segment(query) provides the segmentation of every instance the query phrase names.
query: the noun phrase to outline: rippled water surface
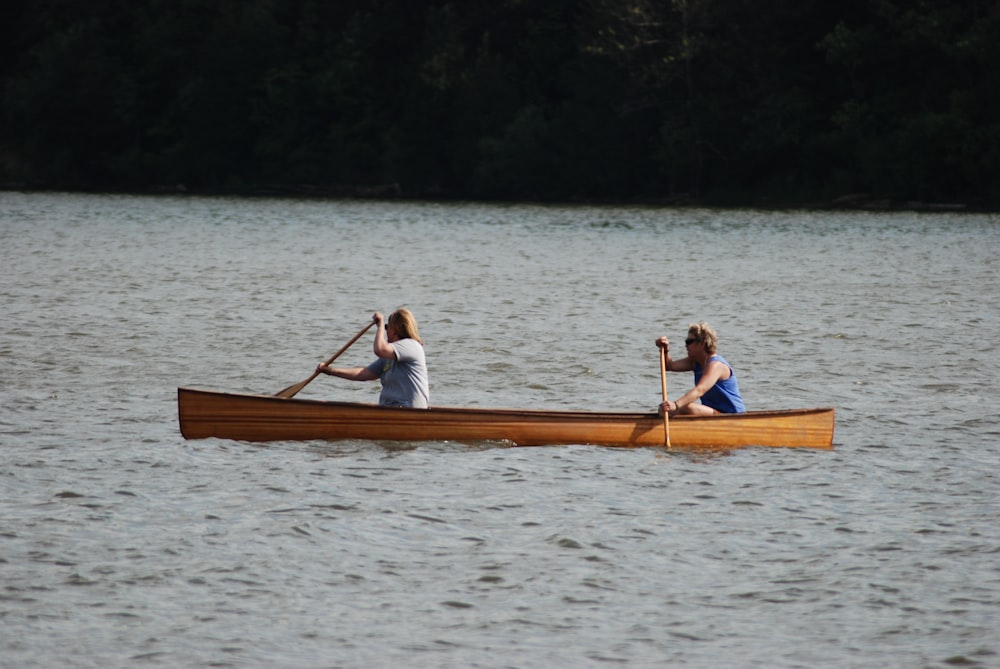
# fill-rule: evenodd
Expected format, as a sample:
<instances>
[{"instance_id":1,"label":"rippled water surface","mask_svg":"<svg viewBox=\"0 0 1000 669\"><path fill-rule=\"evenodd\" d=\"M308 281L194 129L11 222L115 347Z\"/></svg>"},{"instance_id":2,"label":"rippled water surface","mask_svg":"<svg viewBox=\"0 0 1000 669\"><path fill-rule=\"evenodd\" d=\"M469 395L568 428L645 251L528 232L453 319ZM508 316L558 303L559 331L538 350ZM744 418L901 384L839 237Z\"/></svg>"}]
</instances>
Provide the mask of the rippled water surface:
<instances>
[{"instance_id":1,"label":"rippled water surface","mask_svg":"<svg viewBox=\"0 0 1000 669\"><path fill-rule=\"evenodd\" d=\"M1000 383L996 369L1000 323L1000 220L996 215L829 213L312 201L0 193L0 441L0 667L1000 667ZM271 393L302 379L364 326L373 310L413 309L427 344L434 405L652 410L660 396L656 336L680 340L693 320L713 323L751 409L833 406L838 410L834 452L752 448L723 454L565 447L527 449L435 443L184 441L177 430L177 386ZM300 396L373 402L378 387L322 377ZM367 336L341 357L344 364L366 364L372 356ZM671 396L691 388L690 377L673 374Z\"/></svg>"}]
</instances>

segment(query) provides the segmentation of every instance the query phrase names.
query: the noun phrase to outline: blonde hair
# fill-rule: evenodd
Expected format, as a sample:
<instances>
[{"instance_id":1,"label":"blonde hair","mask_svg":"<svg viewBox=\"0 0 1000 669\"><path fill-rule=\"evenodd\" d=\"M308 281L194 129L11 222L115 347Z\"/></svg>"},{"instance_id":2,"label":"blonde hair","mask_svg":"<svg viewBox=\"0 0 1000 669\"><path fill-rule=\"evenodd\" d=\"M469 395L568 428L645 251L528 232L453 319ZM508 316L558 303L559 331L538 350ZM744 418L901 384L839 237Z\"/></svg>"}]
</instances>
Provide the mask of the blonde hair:
<instances>
[{"instance_id":1,"label":"blonde hair","mask_svg":"<svg viewBox=\"0 0 1000 669\"><path fill-rule=\"evenodd\" d=\"M717 334L711 326L705 320L697 323L693 323L689 325L689 336L705 344L706 350L710 355L715 354L717 350L718 340Z\"/></svg>"},{"instance_id":2,"label":"blonde hair","mask_svg":"<svg viewBox=\"0 0 1000 669\"><path fill-rule=\"evenodd\" d=\"M416 320L412 313L408 309L400 308L393 312L387 320L387 327L390 323L396 330L396 332L400 339L411 338L423 345L423 341L420 337Z\"/></svg>"}]
</instances>

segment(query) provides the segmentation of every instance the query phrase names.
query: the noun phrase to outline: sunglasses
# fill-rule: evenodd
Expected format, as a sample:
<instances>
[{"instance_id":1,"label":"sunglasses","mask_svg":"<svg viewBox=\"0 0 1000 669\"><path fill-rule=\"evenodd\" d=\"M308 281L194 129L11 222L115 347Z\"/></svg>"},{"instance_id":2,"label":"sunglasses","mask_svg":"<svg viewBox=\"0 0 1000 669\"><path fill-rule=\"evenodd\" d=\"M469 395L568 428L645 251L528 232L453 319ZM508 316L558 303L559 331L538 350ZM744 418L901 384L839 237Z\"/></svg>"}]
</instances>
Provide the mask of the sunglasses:
<instances>
[{"instance_id":1,"label":"sunglasses","mask_svg":"<svg viewBox=\"0 0 1000 669\"><path fill-rule=\"evenodd\" d=\"M698 341L697 339L690 338L686 338L688 339L685 339L685 346L689 346Z\"/></svg>"}]
</instances>

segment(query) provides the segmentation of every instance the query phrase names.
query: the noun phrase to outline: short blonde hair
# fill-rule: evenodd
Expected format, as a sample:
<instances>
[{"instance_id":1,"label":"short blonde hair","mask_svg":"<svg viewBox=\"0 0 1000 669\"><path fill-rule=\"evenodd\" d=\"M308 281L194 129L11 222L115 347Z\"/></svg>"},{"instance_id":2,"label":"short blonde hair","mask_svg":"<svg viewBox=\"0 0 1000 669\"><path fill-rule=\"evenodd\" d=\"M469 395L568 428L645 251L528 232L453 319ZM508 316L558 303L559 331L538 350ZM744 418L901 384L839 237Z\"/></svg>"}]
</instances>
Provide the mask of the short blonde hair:
<instances>
[{"instance_id":1,"label":"short blonde hair","mask_svg":"<svg viewBox=\"0 0 1000 669\"><path fill-rule=\"evenodd\" d=\"M412 313L408 309L400 308L393 312L387 320L387 328L390 323L396 330L396 332L400 339L410 338L417 341L423 346L423 342L420 337L416 320Z\"/></svg>"},{"instance_id":2,"label":"short blonde hair","mask_svg":"<svg viewBox=\"0 0 1000 669\"><path fill-rule=\"evenodd\" d=\"M705 343L706 351L710 354L715 354L717 350L718 340L717 334L714 330L707 322L702 321L697 323L693 323L689 325L689 336L697 341Z\"/></svg>"}]
</instances>

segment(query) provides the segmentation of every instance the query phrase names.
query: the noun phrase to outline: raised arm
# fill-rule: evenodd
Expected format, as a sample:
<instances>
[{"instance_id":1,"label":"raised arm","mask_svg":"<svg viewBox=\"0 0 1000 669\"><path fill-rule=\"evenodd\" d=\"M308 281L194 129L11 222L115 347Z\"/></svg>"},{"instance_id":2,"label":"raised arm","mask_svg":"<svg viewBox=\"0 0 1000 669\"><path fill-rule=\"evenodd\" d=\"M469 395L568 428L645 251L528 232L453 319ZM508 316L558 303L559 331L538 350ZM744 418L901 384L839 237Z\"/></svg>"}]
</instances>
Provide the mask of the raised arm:
<instances>
[{"instance_id":1,"label":"raised arm","mask_svg":"<svg viewBox=\"0 0 1000 669\"><path fill-rule=\"evenodd\" d=\"M373 317L377 324L377 330L373 346L373 352L378 358L385 359L395 359L395 349L389 344L385 322L383 316L380 312L374 312Z\"/></svg>"},{"instance_id":2,"label":"raised arm","mask_svg":"<svg viewBox=\"0 0 1000 669\"><path fill-rule=\"evenodd\" d=\"M665 361L665 367L666 371L678 372L693 371L693 362L687 357L677 360L672 360L669 349L669 340L665 335L654 341L657 346L666 350Z\"/></svg>"}]
</instances>

